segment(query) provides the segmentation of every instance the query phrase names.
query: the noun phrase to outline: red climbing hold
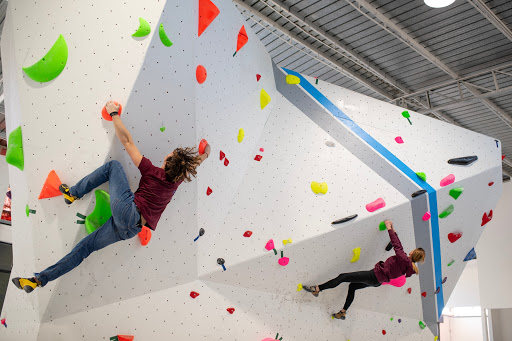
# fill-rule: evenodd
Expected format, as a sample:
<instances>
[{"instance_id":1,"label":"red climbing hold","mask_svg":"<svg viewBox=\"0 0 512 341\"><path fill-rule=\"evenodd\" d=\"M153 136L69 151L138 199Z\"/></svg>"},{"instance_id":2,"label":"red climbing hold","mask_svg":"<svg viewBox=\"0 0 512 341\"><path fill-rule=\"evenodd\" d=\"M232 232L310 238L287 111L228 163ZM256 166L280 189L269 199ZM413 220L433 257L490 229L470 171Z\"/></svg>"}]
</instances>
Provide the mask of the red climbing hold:
<instances>
[{"instance_id":1,"label":"red climbing hold","mask_svg":"<svg viewBox=\"0 0 512 341\"><path fill-rule=\"evenodd\" d=\"M257 74L256 77L257 81L259 81L261 77L261 75Z\"/></svg>"},{"instance_id":2,"label":"red climbing hold","mask_svg":"<svg viewBox=\"0 0 512 341\"><path fill-rule=\"evenodd\" d=\"M491 209L489 215L485 212L482 218L482 221L481 226L483 226L487 224L488 222L492 220L493 212Z\"/></svg>"},{"instance_id":3,"label":"red climbing hold","mask_svg":"<svg viewBox=\"0 0 512 341\"><path fill-rule=\"evenodd\" d=\"M208 197L212 192L212 190L209 186L207 189L206 195L207 194Z\"/></svg>"},{"instance_id":4,"label":"red climbing hold","mask_svg":"<svg viewBox=\"0 0 512 341\"><path fill-rule=\"evenodd\" d=\"M261 161L262 157L261 155L256 155L256 158L255 156L254 160L259 161Z\"/></svg>"},{"instance_id":5,"label":"red climbing hold","mask_svg":"<svg viewBox=\"0 0 512 341\"><path fill-rule=\"evenodd\" d=\"M227 308L227 311L231 314L233 314L235 310L235 308Z\"/></svg>"},{"instance_id":6,"label":"red climbing hold","mask_svg":"<svg viewBox=\"0 0 512 341\"><path fill-rule=\"evenodd\" d=\"M410 295L412 292L412 288L408 288L407 291Z\"/></svg>"},{"instance_id":7,"label":"red climbing hold","mask_svg":"<svg viewBox=\"0 0 512 341\"><path fill-rule=\"evenodd\" d=\"M252 231L246 231L243 236L246 237L250 237L252 235Z\"/></svg>"},{"instance_id":8,"label":"red climbing hold","mask_svg":"<svg viewBox=\"0 0 512 341\"><path fill-rule=\"evenodd\" d=\"M207 140L203 139L200 142L198 149L198 151L200 155L204 154L204 152L205 148L208 144Z\"/></svg>"},{"instance_id":9,"label":"red climbing hold","mask_svg":"<svg viewBox=\"0 0 512 341\"><path fill-rule=\"evenodd\" d=\"M245 26L243 25L240 30L238 34L237 43L237 48L235 54L248 42L248 36L246 32Z\"/></svg>"},{"instance_id":10,"label":"red climbing hold","mask_svg":"<svg viewBox=\"0 0 512 341\"><path fill-rule=\"evenodd\" d=\"M39 199L49 198L59 196L61 195L61 192L59 191L59 187L62 183L60 179L54 170L52 170L48 175L40 194L38 198Z\"/></svg>"},{"instance_id":11,"label":"red climbing hold","mask_svg":"<svg viewBox=\"0 0 512 341\"><path fill-rule=\"evenodd\" d=\"M382 334L385 335L386 335L386 330L382 330Z\"/></svg>"},{"instance_id":12,"label":"red climbing hold","mask_svg":"<svg viewBox=\"0 0 512 341\"><path fill-rule=\"evenodd\" d=\"M226 166L228 166L229 162L230 161L226 158L225 157L224 164Z\"/></svg>"},{"instance_id":13,"label":"red climbing hold","mask_svg":"<svg viewBox=\"0 0 512 341\"><path fill-rule=\"evenodd\" d=\"M199 84L200 84L204 83L207 77L207 73L205 67L201 65L198 65L196 69L196 79Z\"/></svg>"},{"instance_id":14,"label":"red climbing hold","mask_svg":"<svg viewBox=\"0 0 512 341\"><path fill-rule=\"evenodd\" d=\"M130 341L134 340L134 336L128 335L117 335L119 341Z\"/></svg>"},{"instance_id":15,"label":"red climbing hold","mask_svg":"<svg viewBox=\"0 0 512 341\"><path fill-rule=\"evenodd\" d=\"M220 160L223 160L225 156L225 153L221 151L220 152Z\"/></svg>"},{"instance_id":16,"label":"red climbing hold","mask_svg":"<svg viewBox=\"0 0 512 341\"><path fill-rule=\"evenodd\" d=\"M262 152L264 152L264 148L262 148L258 149Z\"/></svg>"},{"instance_id":17,"label":"red climbing hold","mask_svg":"<svg viewBox=\"0 0 512 341\"><path fill-rule=\"evenodd\" d=\"M423 292L421 295L424 297L428 296L427 295L427 292Z\"/></svg>"},{"instance_id":18,"label":"red climbing hold","mask_svg":"<svg viewBox=\"0 0 512 341\"><path fill-rule=\"evenodd\" d=\"M448 236L449 241L452 243L453 243L462 237L462 233L449 233Z\"/></svg>"},{"instance_id":19,"label":"red climbing hold","mask_svg":"<svg viewBox=\"0 0 512 341\"><path fill-rule=\"evenodd\" d=\"M199 37L203 33L206 28L210 25L220 12L220 10L209 0L199 0L199 16L198 35Z\"/></svg>"},{"instance_id":20,"label":"red climbing hold","mask_svg":"<svg viewBox=\"0 0 512 341\"><path fill-rule=\"evenodd\" d=\"M494 183L495 182L489 182L488 186L492 186Z\"/></svg>"},{"instance_id":21,"label":"red climbing hold","mask_svg":"<svg viewBox=\"0 0 512 341\"><path fill-rule=\"evenodd\" d=\"M504 160L505 156L506 155L502 155L502 160Z\"/></svg>"},{"instance_id":22,"label":"red climbing hold","mask_svg":"<svg viewBox=\"0 0 512 341\"><path fill-rule=\"evenodd\" d=\"M196 291L191 291L190 294L190 298L191 296L194 300L198 295L199 297L199 293L195 292Z\"/></svg>"},{"instance_id":23,"label":"red climbing hold","mask_svg":"<svg viewBox=\"0 0 512 341\"><path fill-rule=\"evenodd\" d=\"M138 234L138 235L140 239L140 243L144 246L148 244L152 236L151 231L147 226L143 226L143 227L139 233Z\"/></svg>"}]
</instances>

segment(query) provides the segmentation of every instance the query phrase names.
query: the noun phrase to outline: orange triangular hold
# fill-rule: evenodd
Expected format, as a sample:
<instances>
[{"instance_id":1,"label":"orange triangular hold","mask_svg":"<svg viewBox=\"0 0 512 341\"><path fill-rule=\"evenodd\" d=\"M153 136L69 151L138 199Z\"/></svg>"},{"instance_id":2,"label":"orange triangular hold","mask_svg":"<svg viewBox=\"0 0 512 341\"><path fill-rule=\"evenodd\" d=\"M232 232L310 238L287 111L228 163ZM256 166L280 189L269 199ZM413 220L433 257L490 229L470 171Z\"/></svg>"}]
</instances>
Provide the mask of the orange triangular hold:
<instances>
[{"instance_id":1,"label":"orange triangular hold","mask_svg":"<svg viewBox=\"0 0 512 341\"><path fill-rule=\"evenodd\" d=\"M199 14L198 37L204 32L206 28L210 25L220 12L220 10L209 0L199 0Z\"/></svg>"},{"instance_id":2,"label":"orange triangular hold","mask_svg":"<svg viewBox=\"0 0 512 341\"><path fill-rule=\"evenodd\" d=\"M138 235L140 239L140 243L144 246L148 244L152 236L151 231L147 226L143 226L143 227L139 233L138 234Z\"/></svg>"},{"instance_id":3,"label":"orange triangular hold","mask_svg":"<svg viewBox=\"0 0 512 341\"><path fill-rule=\"evenodd\" d=\"M52 170L49 174L45 182L38 199L50 198L53 197L60 196L61 194L59 190L59 187L62 183L58 176L54 170Z\"/></svg>"},{"instance_id":4,"label":"orange triangular hold","mask_svg":"<svg viewBox=\"0 0 512 341\"><path fill-rule=\"evenodd\" d=\"M248 42L248 36L245 29L245 26L242 26L238 34L237 45L236 53L237 52Z\"/></svg>"},{"instance_id":5,"label":"orange triangular hold","mask_svg":"<svg viewBox=\"0 0 512 341\"><path fill-rule=\"evenodd\" d=\"M134 336L128 335L117 335L119 341L130 341L134 340Z\"/></svg>"}]
</instances>

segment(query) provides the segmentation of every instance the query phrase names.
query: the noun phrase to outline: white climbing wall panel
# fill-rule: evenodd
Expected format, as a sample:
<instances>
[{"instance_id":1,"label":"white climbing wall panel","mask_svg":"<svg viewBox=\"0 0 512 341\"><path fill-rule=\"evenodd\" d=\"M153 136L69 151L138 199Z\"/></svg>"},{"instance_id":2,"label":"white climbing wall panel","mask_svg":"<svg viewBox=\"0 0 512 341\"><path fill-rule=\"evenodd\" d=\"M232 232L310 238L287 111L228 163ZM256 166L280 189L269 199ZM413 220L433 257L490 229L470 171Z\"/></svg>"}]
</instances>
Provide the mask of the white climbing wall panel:
<instances>
[{"instance_id":1,"label":"white climbing wall panel","mask_svg":"<svg viewBox=\"0 0 512 341\"><path fill-rule=\"evenodd\" d=\"M417 189L413 183L403 182L397 187L372 164L386 164L358 143L351 151L331 136L338 123L328 133L306 115L308 109L295 106L278 91L275 80L279 78L264 47L247 26L249 42L235 55L238 31L246 23L231 1L213 0L221 13L198 38L198 0L127 2L119 0L78 2L46 0L36 1L21 0L10 3L2 36L2 55L8 132L22 125L25 160L25 171L9 166L13 197L13 276L31 276L58 261L86 234L82 225L76 224L76 213L89 214L96 204L92 193L68 207L61 198L37 199L49 171L55 170L63 182L71 185L112 158L121 161L134 191L141 177L115 136L112 124L101 119L100 110L109 98L123 103L122 119L142 153L158 166L176 146L195 146L204 137L212 144L212 157L201 166L196 180L180 186L146 248L137 239L117 243L91 255L77 269L27 296L10 284L1 317L7 319L8 328L0 328L0 340L108 339L115 334L132 334L136 340L261 340L279 333L283 340L360 340L381 338L383 329L394 340L432 340L432 331L419 329L422 301L418 276L413 276L402 289L386 286L358 291L346 322L332 321L329 315L343 306L347 284L323 293L318 299L296 289L298 283L311 284L323 282L343 272L367 270L393 253L383 251L388 241L387 233L378 231L379 221L392 218L406 252L417 246L409 193ZM441 246L446 301L462 269L464 256L478 239L482 213L493 208L501 192L499 152L492 139L412 113L412 127L400 114L400 108L321 82L316 87L391 152L416 171L423 171L438 193L439 209L454 202L455 212L441 223ZM66 40L70 55L65 69L56 79L43 84L32 81L21 70L42 58L61 33ZM478 154L479 161L470 167L448 166L447 158ZM263 248L270 238L291 262L284 268L276 263L280 256ZM150 22L151 34L141 38L130 37L139 25L139 16ZM310 189L311 181L328 182L328 194L316 196ZM386 202L386 208L370 214L364 207L381 196ZM162 22L173 45L167 48L159 41L158 28ZM455 203L448 195L449 188L461 184L466 190ZM445 237L455 228L463 229L465 235L453 245ZM454 173L457 182L447 188L438 188L441 177ZM207 68L207 80L199 85L195 78L197 64ZM260 89L265 89L272 99L267 108L260 109ZM350 223L331 226L330 222L357 213L360 217ZM350 264L354 247L362 248L360 261ZM227 260L225 273L216 262L218 256ZM243 143L236 142L239 128L246 130ZM26 218L25 204L38 212ZM230 163L226 167L219 157L221 149ZM393 139L400 134L406 143L399 145ZM194 243L200 227L207 232ZM458 259L451 268L446 267L449 258ZM201 294L193 300L188 294L193 290ZM250 238L242 237L246 230L254 232ZM282 239L292 239L293 243L283 246ZM232 316L225 309L236 308Z\"/></svg>"}]
</instances>

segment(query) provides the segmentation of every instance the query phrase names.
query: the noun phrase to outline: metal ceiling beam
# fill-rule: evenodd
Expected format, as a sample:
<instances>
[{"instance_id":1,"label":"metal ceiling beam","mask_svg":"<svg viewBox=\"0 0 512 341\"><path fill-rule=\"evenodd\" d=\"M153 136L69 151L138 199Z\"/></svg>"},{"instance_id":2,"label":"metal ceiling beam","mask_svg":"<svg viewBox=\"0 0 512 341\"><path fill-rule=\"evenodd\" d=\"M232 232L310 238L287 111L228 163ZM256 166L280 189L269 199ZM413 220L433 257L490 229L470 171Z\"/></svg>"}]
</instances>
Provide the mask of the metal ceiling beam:
<instances>
[{"instance_id":1,"label":"metal ceiling beam","mask_svg":"<svg viewBox=\"0 0 512 341\"><path fill-rule=\"evenodd\" d=\"M476 9L490 22L501 32L512 42L512 32L504 22L491 10L483 0L467 0L467 2L471 4Z\"/></svg>"}]
</instances>

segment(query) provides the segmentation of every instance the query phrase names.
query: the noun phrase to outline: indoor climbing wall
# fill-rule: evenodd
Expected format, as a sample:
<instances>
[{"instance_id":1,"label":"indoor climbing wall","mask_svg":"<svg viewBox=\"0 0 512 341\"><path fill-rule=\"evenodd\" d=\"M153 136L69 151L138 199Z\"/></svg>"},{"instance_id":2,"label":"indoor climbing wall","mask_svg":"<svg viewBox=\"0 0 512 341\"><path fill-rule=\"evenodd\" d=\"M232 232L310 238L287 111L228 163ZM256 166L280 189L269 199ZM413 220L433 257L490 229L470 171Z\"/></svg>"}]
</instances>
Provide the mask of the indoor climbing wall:
<instances>
[{"instance_id":1,"label":"indoor climbing wall","mask_svg":"<svg viewBox=\"0 0 512 341\"><path fill-rule=\"evenodd\" d=\"M1 317L9 326L0 330L2 340L108 339L116 334L133 335L135 340L166 339L195 340L261 340L278 334L285 340L362 340L387 336L397 340L433 340L438 315L464 267L463 259L474 246L501 192L500 144L494 140L411 112L409 119L402 116L403 109L276 67L235 6L229 1L194 0L137 2L111 1L82 2L21 0L9 4L1 42L8 133L22 126L23 164L9 166L12 195L14 266L12 276L31 276L58 261L87 233L77 214L89 215L97 203L93 192L68 207L61 196L38 199L51 171L55 171L62 182L71 185L109 160L121 161L134 191L141 177L116 137L112 123L102 119L101 109L109 98L123 103L122 118L140 151L158 167L176 146L196 146L203 137L213 146L210 158L199 167L197 179L179 187L147 246L142 246L138 237L112 245L91 255L77 269L28 295L10 284ZM300 290L300 285L323 283L341 272L367 270L394 253L385 251L390 237L378 227L383 220L392 219L406 252L422 246L428 254L419 276L410 277L404 287L384 286L358 292L346 322L329 318L343 306L347 285L322 293L318 299ZM479 160L468 166L447 164L449 158L476 155ZM357 218L339 225L330 222L356 214ZM324 194L314 194L310 183L319 182ZM452 173L455 182L442 187L440 182ZM428 192L412 199L410 195L422 188ZM375 211L368 204L380 202L386 205ZM425 212L431 212L432 218L423 220ZM287 82L288 73L299 77ZM425 172L425 182L415 172ZM195 241L201 227L206 232ZM274 247L265 248L271 238Z\"/></svg>"}]
</instances>

